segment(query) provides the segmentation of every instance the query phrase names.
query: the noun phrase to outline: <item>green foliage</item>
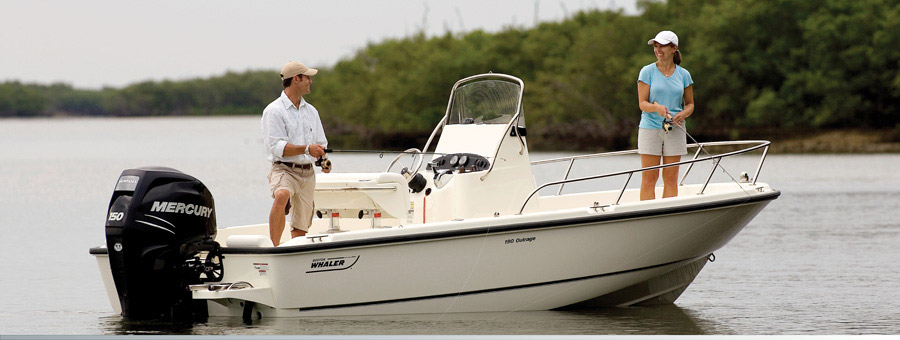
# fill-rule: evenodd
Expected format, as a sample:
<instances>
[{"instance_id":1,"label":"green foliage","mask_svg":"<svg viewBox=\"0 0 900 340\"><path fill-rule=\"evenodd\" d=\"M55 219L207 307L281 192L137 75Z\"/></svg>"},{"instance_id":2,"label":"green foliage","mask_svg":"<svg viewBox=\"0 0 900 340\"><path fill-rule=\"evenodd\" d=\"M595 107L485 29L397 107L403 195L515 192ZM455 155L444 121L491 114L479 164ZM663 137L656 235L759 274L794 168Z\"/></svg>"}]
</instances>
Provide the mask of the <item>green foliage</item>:
<instances>
[{"instance_id":1,"label":"green foliage","mask_svg":"<svg viewBox=\"0 0 900 340\"><path fill-rule=\"evenodd\" d=\"M761 127L801 129L848 127L881 128L900 127L900 33L900 3L895 0L715 0L638 1L642 14L634 17L611 11L580 12L561 22L543 23L532 29L509 27L495 34L479 31L430 37L421 34L369 44L331 67L321 67L308 100L319 108L330 139L342 142L345 147L399 145L426 137L445 111L451 86L461 78L485 72L507 73L522 78L526 84L525 106L532 144L555 149L592 149L627 146L633 142L639 115L635 80L641 67L656 61L646 40L665 28L679 34L684 67L693 75L696 110L690 126L698 134L738 137L741 130ZM80 90L64 84L38 85L9 82L0 85L0 115L17 117L67 114L128 116L257 114L282 90L276 71L248 71L204 79L137 83L120 89Z\"/></svg>"},{"instance_id":2,"label":"green foliage","mask_svg":"<svg viewBox=\"0 0 900 340\"><path fill-rule=\"evenodd\" d=\"M0 116L26 117L39 115L44 112L47 102L46 98L41 93L42 88L32 86L24 85L18 82L9 82L0 84Z\"/></svg>"}]
</instances>

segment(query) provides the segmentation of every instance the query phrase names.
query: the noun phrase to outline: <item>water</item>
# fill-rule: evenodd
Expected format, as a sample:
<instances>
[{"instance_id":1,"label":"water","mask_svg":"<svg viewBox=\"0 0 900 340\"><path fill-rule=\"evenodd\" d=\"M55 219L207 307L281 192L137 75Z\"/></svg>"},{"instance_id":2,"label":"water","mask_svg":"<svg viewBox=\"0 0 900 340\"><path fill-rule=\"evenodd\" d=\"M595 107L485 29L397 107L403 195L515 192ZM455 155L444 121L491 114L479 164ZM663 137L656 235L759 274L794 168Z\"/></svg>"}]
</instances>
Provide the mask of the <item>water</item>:
<instances>
[{"instance_id":1,"label":"water","mask_svg":"<svg viewBox=\"0 0 900 340\"><path fill-rule=\"evenodd\" d=\"M267 319L245 326L239 318L211 318L207 323L181 327L166 323L125 321L111 311L95 261L87 249L103 244L105 215L114 183L123 169L149 165L169 166L200 178L215 196L220 227L265 222L270 204L258 117L229 118L180 118L0 120L0 334L895 334L900 333L900 265L900 213L900 155L769 155L759 179L782 191L782 196L771 204L727 246L716 252L717 262L708 264L674 306L617 308L591 312L526 312L293 319ZM336 172L383 170L394 156L333 154ZM576 164L571 177L625 169L639 163L633 155ZM757 155L724 162L733 177L743 170L752 174L758 162ZM535 168L538 182L559 179L566 166L559 164ZM592 184L566 187L565 192L621 187L624 177ZM710 167L692 169L688 182L703 179ZM533 159L559 157L559 153L535 153ZM714 181L728 181L727 174L717 173Z\"/></svg>"}]
</instances>

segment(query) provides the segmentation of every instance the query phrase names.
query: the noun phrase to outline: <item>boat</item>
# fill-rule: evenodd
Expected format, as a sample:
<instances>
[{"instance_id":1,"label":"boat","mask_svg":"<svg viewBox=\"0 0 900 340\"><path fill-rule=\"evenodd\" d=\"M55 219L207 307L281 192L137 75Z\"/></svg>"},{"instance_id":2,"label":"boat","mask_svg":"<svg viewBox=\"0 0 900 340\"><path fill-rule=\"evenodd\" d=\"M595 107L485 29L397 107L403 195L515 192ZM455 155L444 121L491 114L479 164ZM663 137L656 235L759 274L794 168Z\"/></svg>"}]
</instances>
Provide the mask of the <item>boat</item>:
<instances>
[{"instance_id":1,"label":"boat","mask_svg":"<svg viewBox=\"0 0 900 340\"><path fill-rule=\"evenodd\" d=\"M289 240L275 247L268 238L268 224L217 228L213 197L199 179L170 168L151 167L123 170L110 201L105 245L89 249L98 264L113 310L127 318L199 318L211 316L242 316L246 321L254 318L481 312L600 308L674 303L706 264L768 204L781 194L758 180L769 146L768 140L690 143L694 156L677 163L570 178L573 162L638 153L636 149L532 161L529 156L523 103L524 82L511 75L488 73L460 79L451 89L447 109L422 149L412 148L400 153L385 171L366 173L333 173L317 175L314 222L307 235L291 239L287 229L282 239ZM640 201L638 189L627 187L636 173L675 165L684 166L677 197ZM721 159L760 152L758 164L752 177L745 172L730 181L711 183L714 171L725 171ZM561 180L537 184L532 169L549 163L568 167ZM621 189L563 193L563 189L602 179L622 180ZM697 183L684 183L688 173L697 163L712 165ZM409 167L401 167L400 157L414 158Z\"/></svg>"}]
</instances>

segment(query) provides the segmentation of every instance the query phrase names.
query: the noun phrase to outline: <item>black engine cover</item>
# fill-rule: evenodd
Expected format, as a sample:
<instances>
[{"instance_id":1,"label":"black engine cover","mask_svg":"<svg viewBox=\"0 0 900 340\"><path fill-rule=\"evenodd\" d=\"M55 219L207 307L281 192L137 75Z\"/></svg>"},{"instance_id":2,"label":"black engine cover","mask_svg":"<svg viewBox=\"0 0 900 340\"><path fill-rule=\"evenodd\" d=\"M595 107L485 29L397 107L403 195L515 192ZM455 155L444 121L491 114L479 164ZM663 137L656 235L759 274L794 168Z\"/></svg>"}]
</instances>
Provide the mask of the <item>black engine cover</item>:
<instances>
[{"instance_id":1,"label":"black engine cover","mask_svg":"<svg viewBox=\"0 0 900 340\"><path fill-rule=\"evenodd\" d=\"M218 245L213 240L216 234L216 223L213 197L205 185L195 178L170 168L153 167L124 170L120 176L110 202L106 225L106 235L110 264L121 304L123 317L135 319L156 318L181 318L193 314L188 284L199 283L199 274L185 263L194 258L200 251L218 249Z\"/></svg>"}]
</instances>

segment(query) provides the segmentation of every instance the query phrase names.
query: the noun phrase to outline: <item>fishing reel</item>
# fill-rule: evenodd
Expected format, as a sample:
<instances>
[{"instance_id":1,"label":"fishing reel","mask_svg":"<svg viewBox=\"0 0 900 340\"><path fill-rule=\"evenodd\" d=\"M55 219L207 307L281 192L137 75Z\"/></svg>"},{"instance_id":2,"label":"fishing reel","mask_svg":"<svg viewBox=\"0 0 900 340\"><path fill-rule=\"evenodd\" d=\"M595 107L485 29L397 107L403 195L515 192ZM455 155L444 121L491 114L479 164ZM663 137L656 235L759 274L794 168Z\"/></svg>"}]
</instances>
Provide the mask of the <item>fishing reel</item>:
<instances>
[{"instance_id":1,"label":"fishing reel","mask_svg":"<svg viewBox=\"0 0 900 340\"><path fill-rule=\"evenodd\" d=\"M332 167L332 163L327 157L323 155L315 161L315 166L319 167L324 171L330 171Z\"/></svg>"},{"instance_id":2,"label":"fishing reel","mask_svg":"<svg viewBox=\"0 0 900 340\"><path fill-rule=\"evenodd\" d=\"M674 124L671 119L665 119L663 123L663 129L667 132L672 131Z\"/></svg>"}]
</instances>

